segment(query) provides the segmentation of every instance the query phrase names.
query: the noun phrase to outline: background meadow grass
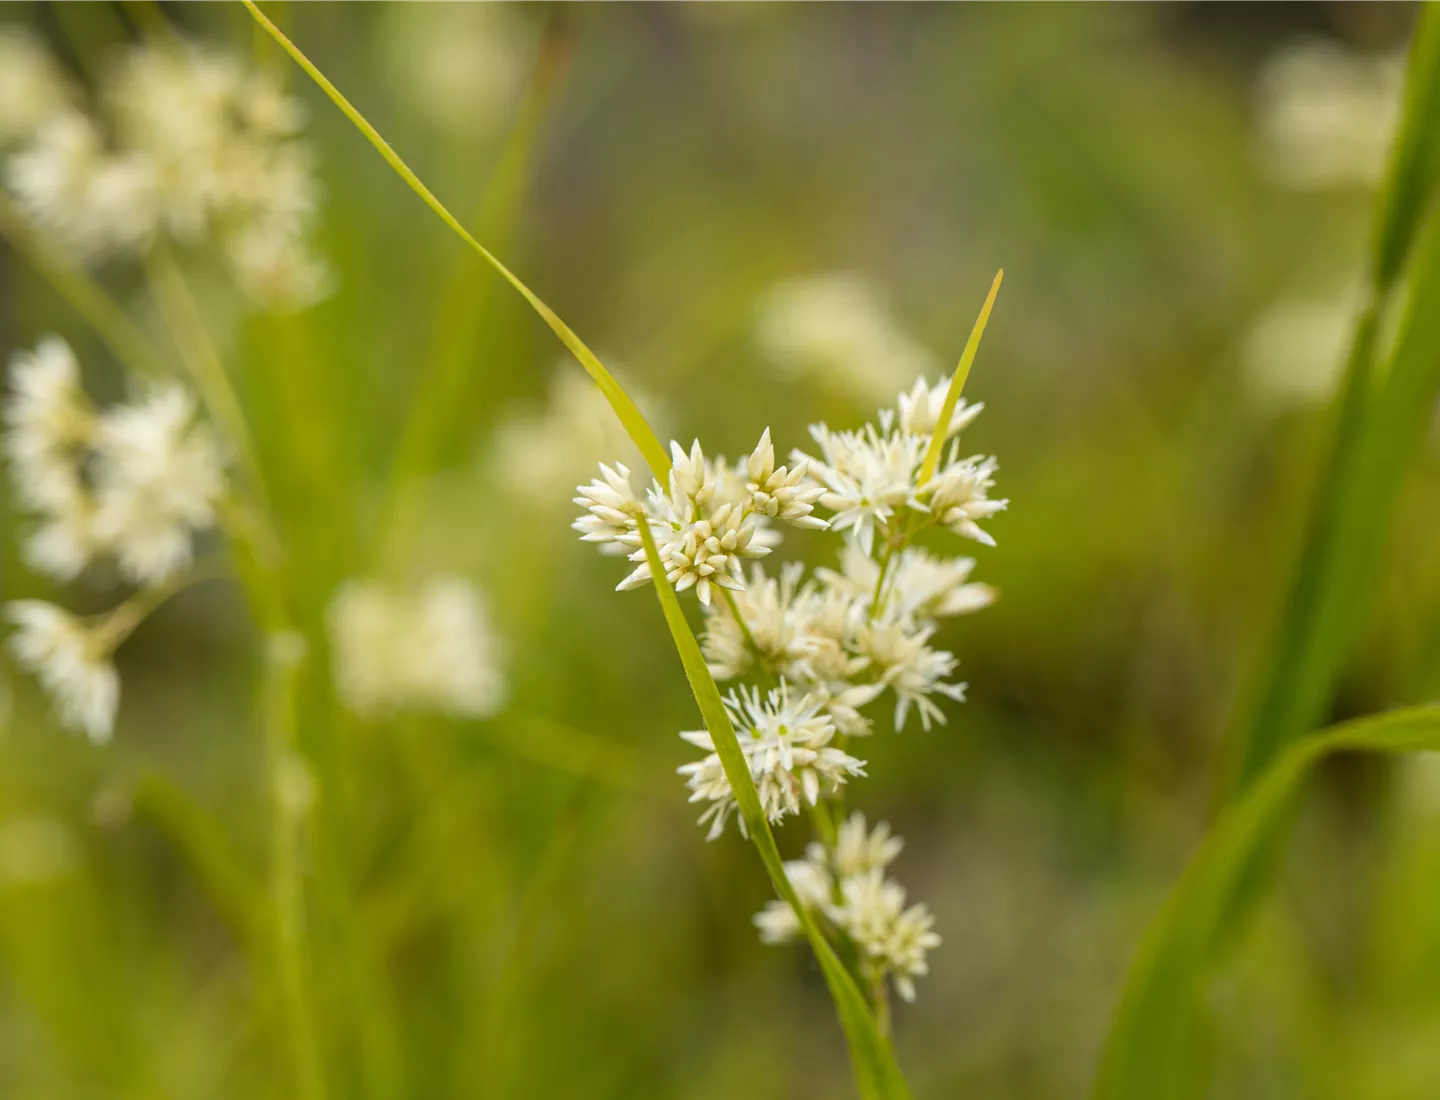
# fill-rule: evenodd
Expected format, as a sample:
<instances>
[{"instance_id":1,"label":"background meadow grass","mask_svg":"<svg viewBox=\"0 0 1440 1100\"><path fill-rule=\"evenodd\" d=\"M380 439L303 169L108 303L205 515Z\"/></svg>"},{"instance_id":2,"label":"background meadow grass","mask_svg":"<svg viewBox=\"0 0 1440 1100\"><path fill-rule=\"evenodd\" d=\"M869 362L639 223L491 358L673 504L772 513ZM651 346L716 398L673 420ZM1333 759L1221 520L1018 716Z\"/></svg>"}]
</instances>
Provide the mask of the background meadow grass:
<instances>
[{"instance_id":1,"label":"background meadow grass","mask_svg":"<svg viewBox=\"0 0 1440 1100\"><path fill-rule=\"evenodd\" d=\"M831 380L779 375L754 346L757 305L776 280L830 270L860 270L888 289L896 314L947 370L996 267L1007 280L966 394L987 402L971 443L1000 457L1005 512L976 574L1003 591L998 606L945 628L971 692L943 729L872 739L862 805L908 839L899 872L945 936L915 1006L898 1009L896 1048L916 1096L1084 1096L1134 946L1204 831L1221 777L1222 751L1285 595L1328 425L1324 399L1276 401L1245 368L1248 333L1275 300L1328 291L1365 265L1375 195L1362 188L1296 192L1266 176L1258 146L1257 81L1265 58L1304 34L1380 55L1403 47L1416 12L1410 6L567 6L495 7L477 29L461 6L303 4L267 9L448 205L622 375L661 432L738 455L766 423L787 446L815 419L857 425L877 401ZM706 846L672 769L690 755L673 733L697 725L694 704L653 600L611 593L614 572L569 532L571 473L526 481L502 458L516 422L541 415L557 372L580 373L547 331L406 188L298 70L327 193L321 236L340 291L307 314L247 317L200 258L186 268L254 431L288 565L289 595L312 651L297 684L298 731L320 787L306 853L309 998L329 1094L339 1096L825 1097L850 1095L849 1072L823 982L808 955L760 946L748 918L772 894L751 853L732 836ZM289 1089L285 1028L245 949L244 911L265 871L268 819L260 737L263 649L237 585L214 582L165 606L118 654L125 694L114 745L99 750L54 728L32 683L0 664L0 1093L8 1097L270 1097ZM1215 1096L1428 1098L1440 1076L1439 778L1427 765L1348 758L1326 767L1302 807L1276 890L1233 942L1206 999L1215 1027ZM337 706L329 680L323 614L336 584L357 573L436 569L472 576L488 591L505 646L510 707L484 723L420 716L363 724ZM1440 447L1428 438L1406 471L1385 556L1338 675L1328 721L1435 698L1440 598ZM120 393L124 379L101 342L19 255L6 250L0 272L0 331L6 351L56 330L73 342L98 392ZM77 66L138 32L148 7L13 4L0 17L36 28ZM238 5L161 5L162 16L198 39L289 67ZM443 47L502 83L500 96L429 89L423 78ZM54 594L16 562L13 513L0 510L0 594ZM162 330L135 277L121 266L103 280L148 333ZM105 606L106 592L80 583L63 594L73 606ZM788 855L803 838L794 824L777 835Z\"/></svg>"}]
</instances>

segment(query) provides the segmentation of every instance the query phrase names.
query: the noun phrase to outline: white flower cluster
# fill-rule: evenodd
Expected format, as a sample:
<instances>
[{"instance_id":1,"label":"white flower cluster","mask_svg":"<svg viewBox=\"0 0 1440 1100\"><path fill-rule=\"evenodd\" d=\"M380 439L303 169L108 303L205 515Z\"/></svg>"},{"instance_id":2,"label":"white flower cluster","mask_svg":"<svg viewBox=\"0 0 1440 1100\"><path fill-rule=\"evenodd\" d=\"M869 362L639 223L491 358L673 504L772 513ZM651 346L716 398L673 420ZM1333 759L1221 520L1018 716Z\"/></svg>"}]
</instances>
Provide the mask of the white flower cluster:
<instances>
[{"instance_id":1,"label":"white flower cluster","mask_svg":"<svg viewBox=\"0 0 1440 1100\"><path fill-rule=\"evenodd\" d=\"M923 903L906 907L906 889L884 873L904 846L883 821L869 832L863 814L855 813L838 828L834 849L819 843L808 844L805 859L785 863L785 871L808 915L830 931L842 934L856 947L863 975L873 983L889 979L905 1002L915 1000L914 979L928 973L927 952L942 942L933 929L934 917ZM799 939L803 931L800 918L788 902L775 900L753 918L763 943L782 944Z\"/></svg>"},{"instance_id":2,"label":"white flower cluster","mask_svg":"<svg viewBox=\"0 0 1440 1100\"><path fill-rule=\"evenodd\" d=\"M225 485L222 456L214 437L198 418L193 397L178 384L169 383L132 402L98 411L84 393L75 356L64 339L49 335L32 351L14 354L10 374L12 393L3 407L4 444L18 501L39 516L39 525L23 546L26 561L33 569L64 581L72 578L98 557L112 555L125 579L139 585L159 585L191 562L193 534L211 528Z\"/></svg>"},{"instance_id":3,"label":"white flower cluster","mask_svg":"<svg viewBox=\"0 0 1440 1100\"><path fill-rule=\"evenodd\" d=\"M171 383L131 402L99 410L86 397L73 351L60 337L48 336L32 351L17 352L11 359L10 394L0 412L6 454L17 501L37 516L37 526L21 547L28 566L59 580L69 580L99 558L111 557L124 580L151 588L168 582L192 562L194 536L212 526L226 486L221 452L186 390ZM109 656L131 625L122 608L94 623L84 621L47 602L28 600L7 604L6 617L16 626L9 646L18 663L38 676L66 725L81 729L97 742L110 737L120 686Z\"/></svg>"},{"instance_id":4,"label":"white flower cluster","mask_svg":"<svg viewBox=\"0 0 1440 1100\"><path fill-rule=\"evenodd\" d=\"M1405 63L1401 56L1366 57L1352 54L1336 44L1322 40L1305 40L1286 48L1267 62L1259 84L1259 122L1265 167L1278 182L1299 188L1351 186L1369 189L1379 184L1398 122Z\"/></svg>"},{"instance_id":5,"label":"white flower cluster","mask_svg":"<svg viewBox=\"0 0 1440 1100\"><path fill-rule=\"evenodd\" d=\"M643 501L630 488L628 469L622 464L601 467L602 477L577 488L576 502L587 510L573 525L585 541L599 543L602 553L627 553L636 568L616 586L620 591L635 588L653 579L639 524L644 522L655 543L666 580L682 592L693 587L702 603L711 604L713 588L743 590L742 560L769 555L777 540L768 522L778 518L800 527L824 528L825 523L810 513L824 489L807 477L803 461L792 468L775 466L775 454L767 428L750 457L732 466L722 457L709 461L696 440L688 453L676 442L671 443L672 461L668 488L654 480Z\"/></svg>"},{"instance_id":6,"label":"white flower cluster","mask_svg":"<svg viewBox=\"0 0 1440 1100\"><path fill-rule=\"evenodd\" d=\"M949 382L931 386L923 377L859 431L834 432L822 424L810 428L820 454L792 451L790 465L778 467L768 428L750 457L734 465L673 444L668 487L655 482L642 500L633 490L625 466L607 466L574 500L585 510L572 527L606 553L625 554L638 565L617 587L625 590L653 579L644 534L649 533L666 580L679 592L693 587L706 610L703 653L715 680L749 679L724 700L766 816L773 823L842 798L849 780L865 774L865 762L849 752L849 740L873 732L866 706L890 692L897 731L913 710L926 730L946 717L938 699L964 700L964 684L955 681L956 656L931 644L942 619L983 609L997 597L992 587L971 581L974 559L940 557L914 543L924 532L939 528L989 547L995 542L981 525L1007 506L990 495L997 466L993 458L962 455L957 437L979 414L982 406L959 401L941 425ZM912 978L924 972L924 953L937 942L924 907L904 907L905 891L882 875L898 846L883 829L868 835L858 817L841 830L835 849L813 845L810 860L789 867L796 887L817 915L852 940L869 970L892 977L901 996L913 996ZM679 769L715 840L738 805L710 731L696 730L680 736L707 754ZM747 559L767 556L779 540L770 520L838 533L843 540L835 567L818 569L808 578L801 563L788 563L772 575ZM799 919L782 902L761 917L766 940L776 940Z\"/></svg>"},{"instance_id":7,"label":"white flower cluster","mask_svg":"<svg viewBox=\"0 0 1440 1100\"><path fill-rule=\"evenodd\" d=\"M361 717L381 717L403 709L432 709L466 717L483 717L497 712L504 698L504 681L499 666L497 643L483 596L473 584L459 577L440 576L410 590L393 589L373 581L351 580L342 585L330 603L329 622L336 685L344 705Z\"/></svg>"},{"instance_id":8,"label":"white flower cluster","mask_svg":"<svg viewBox=\"0 0 1440 1100\"><path fill-rule=\"evenodd\" d=\"M937 370L939 365L932 353L908 334L893 315L880 290L859 273L841 272L798 278L775 285L760 302L754 336L761 354L778 372L802 376L822 384L835 385L864 402L885 400L904 381Z\"/></svg>"},{"instance_id":9,"label":"white flower cluster","mask_svg":"<svg viewBox=\"0 0 1440 1100\"><path fill-rule=\"evenodd\" d=\"M320 200L311 151L296 138L304 122L304 109L267 74L247 69L233 59L181 42L137 47L107 71L96 96L97 110L89 114L44 48L29 35L0 35L0 147L7 147L3 180L21 210L78 258L85 261L141 252L163 232L188 245L214 239L242 291L262 308L300 308L324 297L332 281L326 264L314 254L308 241Z\"/></svg>"}]
</instances>

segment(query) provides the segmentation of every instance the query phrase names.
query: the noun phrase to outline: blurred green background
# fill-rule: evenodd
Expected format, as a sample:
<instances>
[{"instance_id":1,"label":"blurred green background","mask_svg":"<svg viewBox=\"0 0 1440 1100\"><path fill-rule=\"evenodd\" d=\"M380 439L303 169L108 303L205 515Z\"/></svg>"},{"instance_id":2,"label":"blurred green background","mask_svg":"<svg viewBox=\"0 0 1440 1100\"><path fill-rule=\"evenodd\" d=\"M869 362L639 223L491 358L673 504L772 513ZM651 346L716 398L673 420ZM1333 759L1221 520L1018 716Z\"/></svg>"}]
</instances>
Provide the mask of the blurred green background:
<instances>
[{"instance_id":1,"label":"blurred green background","mask_svg":"<svg viewBox=\"0 0 1440 1100\"><path fill-rule=\"evenodd\" d=\"M1415 12L1409 5L305 4L266 8L436 191L631 384L662 434L743 454L767 423L786 450L813 420L857 426L913 378L854 379L777 370L756 341L757 319L777 282L831 272L859 272L888 300L893 323L949 370L996 268L1006 281L967 393L988 407L966 439L1000 458L999 493L1012 501L975 573L1002 590L998 606L945 628L971 692L944 728L875 737L852 802L907 838L897 871L944 936L915 1004L897 1011L897 1052L918 1097L1084 1096L1124 966L1207 821L1218 747L1283 595L1345 333L1344 291L1361 262L1374 194L1360 178L1304 187L1274 171L1266 120L1271 59L1307 39L1374 59L1402 50ZM320 246L336 271L337 293L300 315L246 315L201 261L194 282L258 439L308 641L300 738L320 780L307 862L311 983L331 1094L338 1097L841 1097L849 1070L822 980L803 951L762 947L749 918L771 895L754 855L731 834L707 846L673 768L692 754L674 735L698 717L653 598L610 591L619 573L569 532L571 486L624 448L547 331L398 180L357 132L231 5L161 5L163 17L197 40L284 70L306 104L325 191ZM55 728L33 683L0 664L0 1095L10 1098L287 1096L284 1043L224 909L171 837L187 805L210 816L218 859L261 879L268 844L256 696L261 647L237 586L218 583L181 595L118 654L125 690L114 744L101 750ZM1417 1098L1440 1091L1440 772L1422 760L1397 767L1352 761L1330 768L1306 805L1280 884L1217 983L1218 1096ZM419 715L362 724L334 704L322 623L337 583L374 570L459 572L484 586L504 645L509 706L483 723ZM1381 583L1339 689L1336 718L1435 697L1440 633L1440 447L1429 445L1407 488ZM21 257L0 252L0 344L7 351L60 331L107 393L125 384L102 344ZM145 24L127 4L15 4L0 19L34 28L78 74ZM431 403L399 519L383 502L410 405L436 362L454 367ZM16 558L17 515L0 502L0 595L57 596ZM100 277L146 329L156 326L134 274L118 264ZM99 576L59 594L72 607L108 607L112 584ZM787 853L806 839L795 822L778 834Z\"/></svg>"}]
</instances>

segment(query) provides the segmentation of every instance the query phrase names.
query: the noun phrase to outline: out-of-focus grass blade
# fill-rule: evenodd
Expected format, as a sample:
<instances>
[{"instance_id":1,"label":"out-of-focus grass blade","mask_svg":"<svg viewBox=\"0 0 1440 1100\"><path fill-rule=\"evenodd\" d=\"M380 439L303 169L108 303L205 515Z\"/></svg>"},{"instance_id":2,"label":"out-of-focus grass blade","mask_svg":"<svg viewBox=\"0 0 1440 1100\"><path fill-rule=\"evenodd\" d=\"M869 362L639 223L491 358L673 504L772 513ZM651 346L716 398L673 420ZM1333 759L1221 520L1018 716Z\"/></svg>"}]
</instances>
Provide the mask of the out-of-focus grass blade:
<instances>
[{"instance_id":1,"label":"out-of-focus grass blade","mask_svg":"<svg viewBox=\"0 0 1440 1100\"><path fill-rule=\"evenodd\" d=\"M29 264L46 279L107 344L119 363L143 377L162 377L173 372L155 352L147 339L126 314L91 277L48 244L29 225L8 199L0 192L0 233Z\"/></svg>"},{"instance_id":2,"label":"out-of-focus grass blade","mask_svg":"<svg viewBox=\"0 0 1440 1100\"><path fill-rule=\"evenodd\" d=\"M268 949L266 926L259 901L263 896L262 884L244 868L219 829L217 823L167 777L157 772L149 772L137 778L130 793L130 800L137 817L150 822L166 836L185 860L219 913L248 950L262 952Z\"/></svg>"},{"instance_id":3,"label":"out-of-focus grass blade","mask_svg":"<svg viewBox=\"0 0 1440 1100\"><path fill-rule=\"evenodd\" d=\"M409 529L414 486L432 471L448 439L453 435L467 368L472 363L490 289L494 285L472 261L459 265L443 296L434 327L430 359L403 424L389 474L386 501L380 527L383 538L394 539ZM483 237L503 243L511 238L534 158L536 143L565 74L572 51L569 31L558 14L548 20L518 115L511 126L475 220Z\"/></svg>"},{"instance_id":4,"label":"out-of-focus grass blade","mask_svg":"<svg viewBox=\"0 0 1440 1100\"><path fill-rule=\"evenodd\" d=\"M664 448L634 402L583 341L525 284L469 233L363 116L284 33L265 17L253 0L242 0L251 14L342 111L418 196L458 235L525 299L587 371L599 387L655 475L663 480L668 475L670 460Z\"/></svg>"},{"instance_id":5,"label":"out-of-focus grass blade","mask_svg":"<svg viewBox=\"0 0 1440 1100\"><path fill-rule=\"evenodd\" d=\"M1440 165L1440 43L1440 10L1432 2L1421 7L1411 44L1403 113L1387 176L1387 185L1381 195L1374 250L1374 283L1386 288L1398 278L1408 258L1408 251L1430 201Z\"/></svg>"},{"instance_id":6,"label":"out-of-focus grass blade","mask_svg":"<svg viewBox=\"0 0 1440 1100\"><path fill-rule=\"evenodd\" d=\"M882 1035L861 992L796 895L786 873L741 747L716 685L672 587L667 582L652 535L643 521L639 528L661 606L684 669L749 834L779 895L793 907L821 966L847 1038L857 1085L863 1100L897 1100L910 1096L887 1039Z\"/></svg>"},{"instance_id":7,"label":"out-of-focus grass blade","mask_svg":"<svg viewBox=\"0 0 1440 1100\"><path fill-rule=\"evenodd\" d=\"M1177 1100L1195 1096L1204 1078L1199 1058L1198 995L1237 891L1245 889L1255 862L1266 859L1299 785L1320 762L1334 753L1361 752L1391 754L1440 749L1440 707L1424 707L1358 720L1292 745L1216 822L1148 932L1129 973L1102 1056L1094 1100Z\"/></svg>"},{"instance_id":8,"label":"out-of-focus grass blade","mask_svg":"<svg viewBox=\"0 0 1440 1100\"><path fill-rule=\"evenodd\" d=\"M1226 739L1221 794L1227 797L1244 790L1287 745L1320 725L1333 692L1335 674L1351 641L1369 589L1369 581L1386 540L1400 475L1424 436L1427 410L1440 386L1440 228L1429 215L1440 165L1440 11L1429 5L1420 14L1407 80L1404 116L1378 214L1369 299L1358 320L1322 470L1316 482L1310 516L1287 600L1257 679ZM1400 273L1408 268L1409 301L1392 350L1382 347L1383 320L1394 311Z\"/></svg>"},{"instance_id":9,"label":"out-of-focus grass blade","mask_svg":"<svg viewBox=\"0 0 1440 1100\"><path fill-rule=\"evenodd\" d=\"M935 429L917 477L917 484L923 485L934 475L948 435L947 428L975 358L1003 278L1003 268L996 275L967 341L946 393Z\"/></svg>"}]
</instances>

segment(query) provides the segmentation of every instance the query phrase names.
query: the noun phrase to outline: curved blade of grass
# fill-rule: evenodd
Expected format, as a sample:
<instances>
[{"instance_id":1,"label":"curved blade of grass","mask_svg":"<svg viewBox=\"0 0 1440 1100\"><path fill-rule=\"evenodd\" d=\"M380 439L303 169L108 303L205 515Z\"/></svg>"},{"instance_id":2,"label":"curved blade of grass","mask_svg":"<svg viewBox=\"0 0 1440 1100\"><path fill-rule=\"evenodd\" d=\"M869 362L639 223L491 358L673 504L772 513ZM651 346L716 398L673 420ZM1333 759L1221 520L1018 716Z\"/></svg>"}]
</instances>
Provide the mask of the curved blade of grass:
<instances>
[{"instance_id":1,"label":"curved blade of grass","mask_svg":"<svg viewBox=\"0 0 1440 1100\"><path fill-rule=\"evenodd\" d=\"M1422 10L1412 49L1403 117L1386 188L1378 208L1369 300L1358 321L1307 526L1287 598L1259 675L1227 736L1221 797L1235 795L1261 774L1285 746L1320 725L1334 690L1334 678L1352 640L1390 526L1401 473L1425 438L1428 409L1440 384L1440 225L1430 211L1440 172L1440 10L1431 4ZM1410 266L1408 305L1387 361L1381 342L1382 321L1398 297L1398 278Z\"/></svg>"},{"instance_id":2,"label":"curved blade of grass","mask_svg":"<svg viewBox=\"0 0 1440 1100\"><path fill-rule=\"evenodd\" d=\"M645 522L638 526L661 606L689 682L748 831L777 892L796 912L822 969L849 1045L853 1069L862 1100L904 1100L909 1094L889 1044L880 1031L856 983L798 899L788 877L733 726L695 636L684 617L676 593L666 581L654 540Z\"/></svg>"},{"instance_id":3,"label":"curved blade of grass","mask_svg":"<svg viewBox=\"0 0 1440 1100\"><path fill-rule=\"evenodd\" d=\"M975 358L1003 278L1003 268L997 273L969 336L946 393L935 430L923 460L916 483L923 486L934 474L946 441L948 425Z\"/></svg>"},{"instance_id":4,"label":"curved blade of grass","mask_svg":"<svg viewBox=\"0 0 1440 1100\"><path fill-rule=\"evenodd\" d=\"M244 867L215 821L167 776L157 772L146 772L137 778L130 792L130 800L137 817L149 821L166 836L190 867L218 912L247 950L258 952L266 948L264 917L256 901L262 894L262 885Z\"/></svg>"},{"instance_id":5,"label":"curved blade of grass","mask_svg":"<svg viewBox=\"0 0 1440 1100\"><path fill-rule=\"evenodd\" d=\"M94 280L36 233L10 201L0 194L0 233L29 264L46 279L106 343L120 364L144 377L163 377L172 372L152 348L146 336Z\"/></svg>"},{"instance_id":6,"label":"curved blade of grass","mask_svg":"<svg viewBox=\"0 0 1440 1100\"><path fill-rule=\"evenodd\" d=\"M1215 823L1147 933L1129 973L1107 1039L1093 1096L1098 1100L1174 1100L1195 1095L1203 1079L1197 1033L1199 992L1238 892L1247 889L1257 864L1266 861L1301 782L1329 755L1346 752L1401 753L1440 749L1440 707L1423 707L1357 720L1293 745Z\"/></svg>"},{"instance_id":7,"label":"curved blade of grass","mask_svg":"<svg viewBox=\"0 0 1440 1100\"><path fill-rule=\"evenodd\" d=\"M242 0L254 18L316 83L362 133L418 197L520 294L582 365L599 387L655 475L663 481L671 468L668 454L634 402L589 348L537 295L467 231L375 129L288 37L263 14L253 0Z\"/></svg>"}]
</instances>

